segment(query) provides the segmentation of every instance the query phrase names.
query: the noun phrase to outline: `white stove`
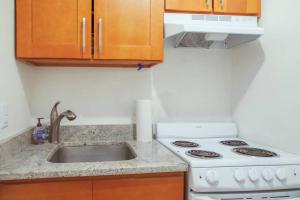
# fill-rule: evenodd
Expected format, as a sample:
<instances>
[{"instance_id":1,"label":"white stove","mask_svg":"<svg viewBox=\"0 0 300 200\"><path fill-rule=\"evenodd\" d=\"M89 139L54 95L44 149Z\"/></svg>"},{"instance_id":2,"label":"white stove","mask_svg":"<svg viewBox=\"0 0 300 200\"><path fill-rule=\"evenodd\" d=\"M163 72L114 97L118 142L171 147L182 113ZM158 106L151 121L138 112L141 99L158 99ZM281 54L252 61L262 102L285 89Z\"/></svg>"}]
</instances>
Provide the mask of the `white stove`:
<instances>
[{"instance_id":1,"label":"white stove","mask_svg":"<svg viewBox=\"0 0 300 200\"><path fill-rule=\"evenodd\" d=\"M189 171L187 174L187 197L190 200L212 200L273 199L287 199L300 200L300 157L280 150L258 144L238 138L236 125L232 123L178 124L159 123L157 126L157 139L164 145L184 160L189 164Z\"/></svg>"}]
</instances>

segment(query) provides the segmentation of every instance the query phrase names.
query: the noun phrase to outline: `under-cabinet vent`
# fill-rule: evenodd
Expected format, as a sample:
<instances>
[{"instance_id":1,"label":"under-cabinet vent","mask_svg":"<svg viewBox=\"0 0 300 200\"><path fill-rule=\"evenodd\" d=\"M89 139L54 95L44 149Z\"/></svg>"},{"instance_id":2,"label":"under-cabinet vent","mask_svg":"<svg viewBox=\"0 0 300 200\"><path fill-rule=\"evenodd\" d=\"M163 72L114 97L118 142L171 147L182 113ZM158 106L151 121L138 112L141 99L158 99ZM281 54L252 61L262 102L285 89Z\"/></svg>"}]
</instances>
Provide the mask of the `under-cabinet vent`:
<instances>
[{"instance_id":1,"label":"under-cabinet vent","mask_svg":"<svg viewBox=\"0 0 300 200\"><path fill-rule=\"evenodd\" d=\"M258 26L258 18L255 16L238 16L203 14L193 14L171 13L164 13L165 47L198 47L210 49L213 48L218 48L222 49L231 48L254 40L260 37L264 33L264 29Z\"/></svg>"},{"instance_id":2,"label":"under-cabinet vent","mask_svg":"<svg viewBox=\"0 0 300 200\"><path fill-rule=\"evenodd\" d=\"M229 16L215 15L198 15L194 14L196 15L192 15L192 20L197 21L197 20L200 21L212 21L219 22L217 21L222 22L231 22L233 18L231 17L233 16Z\"/></svg>"},{"instance_id":3,"label":"under-cabinet vent","mask_svg":"<svg viewBox=\"0 0 300 200\"><path fill-rule=\"evenodd\" d=\"M204 21L205 19L205 15L192 15L192 20L200 20Z\"/></svg>"}]
</instances>

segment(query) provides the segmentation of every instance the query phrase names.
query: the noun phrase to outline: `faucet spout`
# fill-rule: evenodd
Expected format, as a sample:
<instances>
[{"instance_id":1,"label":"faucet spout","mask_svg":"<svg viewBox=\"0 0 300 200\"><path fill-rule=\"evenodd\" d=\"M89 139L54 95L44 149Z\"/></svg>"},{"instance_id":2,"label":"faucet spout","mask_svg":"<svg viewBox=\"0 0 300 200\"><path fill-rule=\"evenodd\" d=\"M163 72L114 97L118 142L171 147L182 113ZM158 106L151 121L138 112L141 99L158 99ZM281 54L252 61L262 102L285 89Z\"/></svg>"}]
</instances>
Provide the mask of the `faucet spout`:
<instances>
[{"instance_id":1,"label":"faucet spout","mask_svg":"<svg viewBox=\"0 0 300 200\"><path fill-rule=\"evenodd\" d=\"M49 139L51 143L59 143L60 139L60 124L62 119L66 117L69 121L72 121L76 119L76 114L70 110L68 110L64 112L59 115L58 114L57 107L60 103L61 102L57 102L54 106L51 112L50 119L50 135L49 133L50 138Z\"/></svg>"},{"instance_id":2,"label":"faucet spout","mask_svg":"<svg viewBox=\"0 0 300 200\"><path fill-rule=\"evenodd\" d=\"M75 113L70 110L66 110L68 111L63 112L61 115L65 117L70 121L72 121L76 119L77 117Z\"/></svg>"}]
</instances>

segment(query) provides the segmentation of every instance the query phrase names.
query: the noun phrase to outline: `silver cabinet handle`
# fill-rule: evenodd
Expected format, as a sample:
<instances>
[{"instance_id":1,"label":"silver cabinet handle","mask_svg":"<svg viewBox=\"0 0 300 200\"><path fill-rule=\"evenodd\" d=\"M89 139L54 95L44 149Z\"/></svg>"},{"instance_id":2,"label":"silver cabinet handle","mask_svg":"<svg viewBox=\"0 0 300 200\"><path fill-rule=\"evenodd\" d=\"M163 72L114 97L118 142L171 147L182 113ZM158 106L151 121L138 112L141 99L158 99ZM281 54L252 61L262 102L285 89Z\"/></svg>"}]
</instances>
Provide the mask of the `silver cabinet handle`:
<instances>
[{"instance_id":1,"label":"silver cabinet handle","mask_svg":"<svg viewBox=\"0 0 300 200\"><path fill-rule=\"evenodd\" d=\"M84 16L82 19L82 52L84 56L86 52L86 19Z\"/></svg>"},{"instance_id":2,"label":"silver cabinet handle","mask_svg":"<svg viewBox=\"0 0 300 200\"><path fill-rule=\"evenodd\" d=\"M98 42L99 54L102 54L103 50L103 41L102 43L103 37L103 31L102 18L99 18L98 25Z\"/></svg>"},{"instance_id":3,"label":"silver cabinet handle","mask_svg":"<svg viewBox=\"0 0 300 200\"><path fill-rule=\"evenodd\" d=\"M209 8L211 4L211 0L206 0L206 4L207 8Z\"/></svg>"},{"instance_id":4,"label":"silver cabinet handle","mask_svg":"<svg viewBox=\"0 0 300 200\"><path fill-rule=\"evenodd\" d=\"M220 0L221 8L223 9L225 4L225 0Z\"/></svg>"}]
</instances>

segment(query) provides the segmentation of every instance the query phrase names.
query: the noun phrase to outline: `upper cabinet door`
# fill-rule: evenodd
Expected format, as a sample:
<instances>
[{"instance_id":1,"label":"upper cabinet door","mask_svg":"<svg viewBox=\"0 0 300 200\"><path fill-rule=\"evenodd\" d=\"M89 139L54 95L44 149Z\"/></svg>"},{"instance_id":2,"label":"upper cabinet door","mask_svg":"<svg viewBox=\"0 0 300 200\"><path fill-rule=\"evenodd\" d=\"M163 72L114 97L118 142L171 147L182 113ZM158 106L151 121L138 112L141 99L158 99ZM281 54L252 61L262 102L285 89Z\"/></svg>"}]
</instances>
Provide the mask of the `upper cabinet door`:
<instances>
[{"instance_id":1,"label":"upper cabinet door","mask_svg":"<svg viewBox=\"0 0 300 200\"><path fill-rule=\"evenodd\" d=\"M164 0L94 0L94 59L104 59L111 60L109 59L122 60L163 60L163 24Z\"/></svg>"},{"instance_id":2,"label":"upper cabinet door","mask_svg":"<svg viewBox=\"0 0 300 200\"><path fill-rule=\"evenodd\" d=\"M16 0L16 20L17 58L67 58L71 59L82 58L91 58L91 0Z\"/></svg>"},{"instance_id":3,"label":"upper cabinet door","mask_svg":"<svg viewBox=\"0 0 300 200\"><path fill-rule=\"evenodd\" d=\"M214 0L165 0L166 2L166 3L165 7L166 11L170 11L185 12L212 12L212 1Z\"/></svg>"},{"instance_id":4,"label":"upper cabinet door","mask_svg":"<svg viewBox=\"0 0 300 200\"><path fill-rule=\"evenodd\" d=\"M214 0L214 11L215 13L224 14L230 14L249 15L255 15L260 16L261 8L261 1L259 0Z\"/></svg>"}]
</instances>

